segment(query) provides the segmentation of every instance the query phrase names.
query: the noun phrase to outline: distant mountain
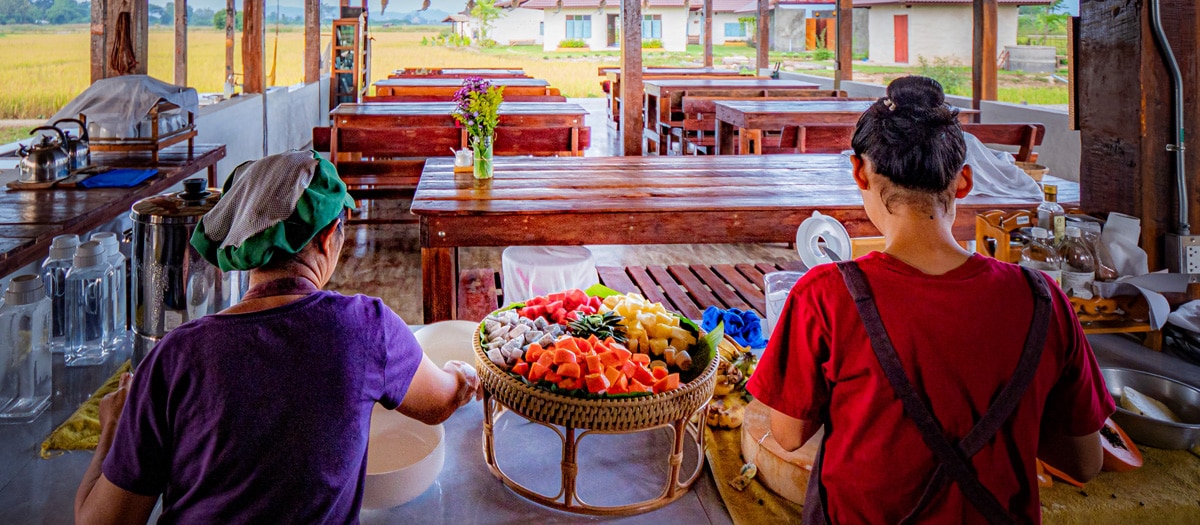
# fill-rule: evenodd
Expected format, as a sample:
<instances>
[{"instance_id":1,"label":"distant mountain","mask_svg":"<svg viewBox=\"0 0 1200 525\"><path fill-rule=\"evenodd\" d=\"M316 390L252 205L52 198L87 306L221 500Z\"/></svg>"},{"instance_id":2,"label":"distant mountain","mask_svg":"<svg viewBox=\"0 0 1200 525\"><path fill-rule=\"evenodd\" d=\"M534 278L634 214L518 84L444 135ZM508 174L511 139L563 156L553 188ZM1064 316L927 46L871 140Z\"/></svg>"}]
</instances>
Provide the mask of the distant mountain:
<instances>
[{"instance_id":1,"label":"distant mountain","mask_svg":"<svg viewBox=\"0 0 1200 525\"><path fill-rule=\"evenodd\" d=\"M372 11L371 16L372 20L381 20L400 22L417 25L440 24L450 13L440 10L431 8L431 9L424 11L394 12L390 10L380 15Z\"/></svg>"}]
</instances>

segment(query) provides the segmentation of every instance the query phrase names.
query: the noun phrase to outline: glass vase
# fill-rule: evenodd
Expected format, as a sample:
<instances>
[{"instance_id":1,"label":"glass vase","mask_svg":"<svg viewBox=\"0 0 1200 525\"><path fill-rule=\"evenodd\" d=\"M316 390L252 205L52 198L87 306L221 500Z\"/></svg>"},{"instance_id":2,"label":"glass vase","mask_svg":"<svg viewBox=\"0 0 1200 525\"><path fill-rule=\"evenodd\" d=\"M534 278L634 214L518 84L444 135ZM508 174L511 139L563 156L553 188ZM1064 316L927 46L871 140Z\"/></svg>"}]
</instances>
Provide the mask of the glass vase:
<instances>
[{"instance_id":1,"label":"glass vase","mask_svg":"<svg viewBox=\"0 0 1200 525\"><path fill-rule=\"evenodd\" d=\"M491 179L494 173L493 164L493 136L479 137L473 144L474 161L473 168L474 177L477 179Z\"/></svg>"}]
</instances>

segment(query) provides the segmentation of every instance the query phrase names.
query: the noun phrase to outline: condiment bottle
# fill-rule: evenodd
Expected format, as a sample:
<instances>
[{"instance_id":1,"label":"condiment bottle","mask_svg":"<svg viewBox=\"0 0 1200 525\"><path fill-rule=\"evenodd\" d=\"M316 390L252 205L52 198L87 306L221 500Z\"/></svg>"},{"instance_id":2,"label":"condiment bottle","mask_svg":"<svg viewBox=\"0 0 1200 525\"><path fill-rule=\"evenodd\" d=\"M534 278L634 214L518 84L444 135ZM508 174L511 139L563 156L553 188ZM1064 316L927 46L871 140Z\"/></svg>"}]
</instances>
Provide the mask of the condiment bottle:
<instances>
[{"instance_id":1,"label":"condiment bottle","mask_svg":"<svg viewBox=\"0 0 1200 525\"><path fill-rule=\"evenodd\" d=\"M1066 237L1059 249L1059 254L1063 260L1062 267L1062 288L1069 296L1089 299L1093 298L1092 286L1095 276L1096 266L1096 257L1083 238L1080 229L1076 227L1066 227Z\"/></svg>"},{"instance_id":2,"label":"condiment bottle","mask_svg":"<svg viewBox=\"0 0 1200 525\"><path fill-rule=\"evenodd\" d=\"M108 232L98 232L91 235L90 240L100 241L105 250L106 261L113 267L110 276L110 285L111 309L113 314L110 318L112 323L111 330L111 338L107 344L108 348L117 348L126 338L128 329L127 324L127 265L125 256L120 252L120 243L116 233Z\"/></svg>"},{"instance_id":3,"label":"condiment bottle","mask_svg":"<svg viewBox=\"0 0 1200 525\"><path fill-rule=\"evenodd\" d=\"M1065 210L1057 202L1057 186L1048 184L1043 187L1045 201L1038 206L1037 211L1038 221L1037 226L1047 230L1053 234L1053 241L1052 245L1058 245L1064 239L1066 219Z\"/></svg>"},{"instance_id":4,"label":"condiment bottle","mask_svg":"<svg viewBox=\"0 0 1200 525\"><path fill-rule=\"evenodd\" d=\"M72 266L72 259L79 242L78 235L71 234L57 236L53 238L48 258L43 263L41 267L41 275L45 292L51 303L51 313L52 319L49 345L53 353L62 353L66 345L66 321L67 311L65 291L66 287L66 275Z\"/></svg>"},{"instance_id":5,"label":"condiment bottle","mask_svg":"<svg viewBox=\"0 0 1200 525\"><path fill-rule=\"evenodd\" d=\"M25 274L12 279L0 302L0 422L20 423L32 421L49 407L52 391L52 360L49 345L51 322L51 301L46 295L41 278L37 275Z\"/></svg>"},{"instance_id":6,"label":"condiment bottle","mask_svg":"<svg viewBox=\"0 0 1200 525\"><path fill-rule=\"evenodd\" d=\"M88 240L78 246L73 259L73 266L67 274L67 346L65 354L66 366L87 366L102 363L107 355L106 344L111 338L111 299L109 295L111 284L108 280L113 268L107 261L105 250L99 241Z\"/></svg>"},{"instance_id":7,"label":"condiment bottle","mask_svg":"<svg viewBox=\"0 0 1200 525\"><path fill-rule=\"evenodd\" d=\"M1049 232L1045 229L1040 227L1034 227L1032 231L1032 240L1023 248L1019 265L1042 271L1048 275L1061 285L1062 275L1062 260L1058 253L1050 244Z\"/></svg>"}]
</instances>

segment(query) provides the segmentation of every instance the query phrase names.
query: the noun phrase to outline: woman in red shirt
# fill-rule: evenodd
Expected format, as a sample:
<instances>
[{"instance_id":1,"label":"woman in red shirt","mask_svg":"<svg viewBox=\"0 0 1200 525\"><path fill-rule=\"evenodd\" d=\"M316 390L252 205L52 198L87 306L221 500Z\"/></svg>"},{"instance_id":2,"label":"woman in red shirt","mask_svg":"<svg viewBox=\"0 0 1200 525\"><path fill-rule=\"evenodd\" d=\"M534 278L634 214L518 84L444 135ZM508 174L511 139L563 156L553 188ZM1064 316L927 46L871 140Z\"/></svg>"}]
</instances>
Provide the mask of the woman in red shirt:
<instances>
[{"instance_id":1,"label":"woman in red shirt","mask_svg":"<svg viewBox=\"0 0 1200 525\"><path fill-rule=\"evenodd\" d=\"M809 487L804 519L810 523L1040 523L1035 458L1041 457L1077 479L1088 480L1098 472L1103 458L1098 432L1114 408L1090 348L1064 293L1035 272L962 250L952 234L956 200L967 196L973 186L971 168L964 165L965 146L955 110L946 105L940 83L925 77L904 77L890 84L887 93L860 118L853 140L852 171L869 217L886 238L885 249L852 262L813 268L794 286L748 390L771 409L771 435L786 450L797 450L824 424L825 435Z\"/></svg>"}]
</instances>

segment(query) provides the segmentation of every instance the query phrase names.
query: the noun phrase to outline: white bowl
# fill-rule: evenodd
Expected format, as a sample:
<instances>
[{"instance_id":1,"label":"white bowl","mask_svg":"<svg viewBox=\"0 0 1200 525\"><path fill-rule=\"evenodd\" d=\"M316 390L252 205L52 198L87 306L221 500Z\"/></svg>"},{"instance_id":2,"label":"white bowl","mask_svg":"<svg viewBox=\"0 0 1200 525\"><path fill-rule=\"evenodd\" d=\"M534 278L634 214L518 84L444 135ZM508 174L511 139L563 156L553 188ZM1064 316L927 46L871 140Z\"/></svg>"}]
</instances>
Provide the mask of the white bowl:
<instances>
[{"instance_id":1,"label":"white bowl","mask_svg":"<svg viewBox=\"0 0 1200 525\"><path fill-rule=\"evenodd\" d=\"M368 450L367 467L362 505L363 509L384 509L402 505L421 495L434 483L444 466L445 454L445 431L443 425L429 426L395 411L389 411L376 403L372 411Z\"/></svg>"},{"instance_id":2,"label":"white bowl","mask_svg":"<svg viewBox=\"0 0 1200 525\"><path fill-rule=\"evenodd\" d=\"M469 363L474 363L475 357L472 340L479 328L479 323L469 321L456 320L436 322L425 326L415 332L415 336L423 351L434 363L440 367L450 360L457 360Z\"/></svg>"}]
</instances>

